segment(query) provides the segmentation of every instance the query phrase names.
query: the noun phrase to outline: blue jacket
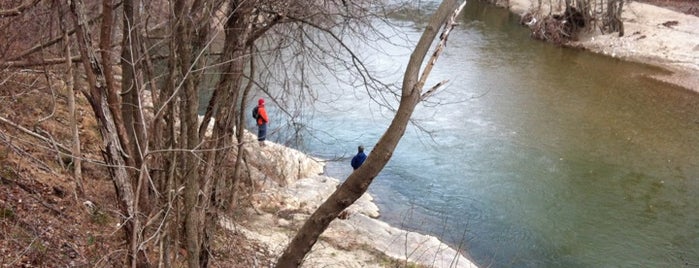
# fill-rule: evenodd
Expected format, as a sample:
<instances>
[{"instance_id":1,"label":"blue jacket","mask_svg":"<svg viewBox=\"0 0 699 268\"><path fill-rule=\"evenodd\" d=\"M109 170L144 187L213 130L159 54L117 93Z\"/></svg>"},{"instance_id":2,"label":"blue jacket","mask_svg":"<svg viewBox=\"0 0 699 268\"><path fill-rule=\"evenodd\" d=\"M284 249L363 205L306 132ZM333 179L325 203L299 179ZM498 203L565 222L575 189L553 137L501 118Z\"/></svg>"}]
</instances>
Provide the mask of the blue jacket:
<instances>
[{"instance_id":1,"label":"blue jacket","mask_svg":"<svg viewBox=\"0 0 699 268\"><path fill-rule=\"evenodd\" d=\"M351 161L351 165L355 170L359 168L367 158L366 154L363 153L365 152L359 152L358 154L353 157Z\"/></svg>"}]
</instances>

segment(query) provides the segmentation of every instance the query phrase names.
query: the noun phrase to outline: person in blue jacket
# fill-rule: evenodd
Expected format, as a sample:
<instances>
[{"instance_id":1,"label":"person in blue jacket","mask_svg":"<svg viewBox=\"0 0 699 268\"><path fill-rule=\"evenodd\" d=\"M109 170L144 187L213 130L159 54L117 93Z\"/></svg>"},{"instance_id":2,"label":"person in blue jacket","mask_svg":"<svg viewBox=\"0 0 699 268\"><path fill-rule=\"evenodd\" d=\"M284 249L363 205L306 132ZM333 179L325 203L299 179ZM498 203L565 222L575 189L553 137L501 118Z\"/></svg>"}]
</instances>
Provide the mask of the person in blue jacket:
<instances>
[{"instance_id":1,"label":"person in blue jacket","mask_svg":"<svg viewBox=\"0 0 699 268\"><path fill-rule=\"evenodd\" d=\"M352 166L354 170L358 169L363 163L366 159L367 157L365 153L364 152L364 147L360 145L359 147L358 145L358 153L352 158L351 162L351 166Z\"/></svg>"}]
</instances>

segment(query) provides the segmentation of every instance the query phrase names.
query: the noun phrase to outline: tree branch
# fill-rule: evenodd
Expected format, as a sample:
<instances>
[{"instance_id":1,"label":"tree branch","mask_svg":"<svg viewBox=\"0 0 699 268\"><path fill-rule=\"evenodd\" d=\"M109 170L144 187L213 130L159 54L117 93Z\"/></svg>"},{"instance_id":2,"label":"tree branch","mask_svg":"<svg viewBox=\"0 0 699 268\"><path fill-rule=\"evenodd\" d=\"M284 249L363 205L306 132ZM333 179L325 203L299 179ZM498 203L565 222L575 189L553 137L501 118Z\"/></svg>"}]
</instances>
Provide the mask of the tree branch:
<instances>
[{"instance_id":1,"label":"tree branch","mask_svg":"<svg viewBox=\"0 0 699 268\"><path fill-rule=\"evenodd\" d=\"M424 69L416 86L413 90L421 90L427 79L430 73L441 53L446 45L447 40L450 33L453 28L456 24L456 19L458 15L466 4L466 0L462 4L457 7L445 23L443 30L440 36L440 40L435 48L433 53ZM421 100L432 94L436 88L440 86L441 83L431 89L422 96Z\"/></svg>"},{"instance_id":2,"label":"tree branch","mask_svg":"<svg viewBox=\"0 0 699 268\"><path fill-rule=\"evenodd\" d=\"M40 0L33 0L32 2L21 5L17 7L3 10L0 10L0 18L10 17L17 16L21 15L24 11L36 5Z\"/></svg>"},{"instance_id":3,"label":"tree branch","mask_svg":"<svg viewBox=\"0 0 699 268\"><path fill-rule=\"evenodd\" d=\"M36 45L35 46L20 53L16 56L9 58L9 60L16 60L38 51L42 49L50 46L64 39L63 35L60 36L55 38L45 43ZM98 17L93 18L88 21L88 24L91 25L96 21L99 19L101 19L102 15L96 16ZM69 36L74 34L76 30L75 28L67 32Z\"/></svg>"},{"instance_id":4,"label":"tree branch","mask_svg":"<svg viewBox=\"0 0 699 268\"><path fill-rule=\"evenodd\" d=\"M66 63L66 57L56 58L37 60L39 61L33 60L29 60L9 61L0 63L0 68L22 68L51 65L64 64ZM75 56L70 59L73 63L77 62L81 62L80 56Z\"/></svg>"},{"instance_id":5,"label":"tree branch","mask_svg":"<svg viewBox=\"0 0 699 268\"><path fill-rule=\"evenodd\" d=\"M255 40L256 40L269 30L275 25L281 22L282 22L282 20L283 16L279 14L276 14L273 18L272 20L262 27L253 31L249 36L246 41L246 45L249 46L253 45Z\"/></svg>"},{"instance_id":6,"label":"tree branch","mask_svg":"<svg viewBox=\"0 0 699 268\"><path fill-rule=\"evenodd\" d=\"M450 80L444 80L442 81L441 81L435 85L427 91L421 95L420 101L423 101L435 93L438 88L447 83Z\"/></svg>"},{"instance_id":7,"label":"tree branch","mask_svg":"<svg viewBox=\"0 0 699 268\"><path fill-rule=\"evenodd\" d=\"M364 63L360 57L350 48L348 44L343 41L342 38L330 29L317 24L309 20L299 17L295 17L287 15L284 19L286 20L295 21L307 25L327 34L340 45L341 49L349 54L351 63L355 70L358 72L362 79L363 83L368 89L369 85L373 85L377 88L388 88L389 86L378 79L371 75L368 67Z\"/></svg>"},{"instance_id":8,"label":"tree branch","mask_svg":"<svg viewBox=\"0 0 699 268\"><path fill-rule=\"evenodd\" d=\"M40 135L32 131L12 122L5 118L0 116L0 122L2 122L6 124L16 128L21 131L33 137L52 145L54 144L59 148L69 155L71 154L71 150L64 146L64 145L57 143L55 143L47 138Z\"/></svg>"}]
</instances>

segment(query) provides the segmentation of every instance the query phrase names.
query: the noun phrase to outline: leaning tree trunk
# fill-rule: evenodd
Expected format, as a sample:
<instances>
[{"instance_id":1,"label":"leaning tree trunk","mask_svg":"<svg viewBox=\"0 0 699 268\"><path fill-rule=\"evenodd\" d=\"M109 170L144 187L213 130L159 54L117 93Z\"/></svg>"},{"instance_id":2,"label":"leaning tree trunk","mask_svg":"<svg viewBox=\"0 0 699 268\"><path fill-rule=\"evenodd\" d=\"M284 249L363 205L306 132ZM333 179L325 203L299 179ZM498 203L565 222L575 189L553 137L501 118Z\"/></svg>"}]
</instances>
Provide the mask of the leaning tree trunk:
<instances>
[{"instance_id":1,"label":"leaning tree trunk","mask_svg":"<svg viewBox=\"0 0 699 268\"><path fill-rule=\"evenodd\" d=\"M123 226L128 247L128 256L127 263L132 267L143 267L148 266L145 256L138 246L140 242L137 235L141 225L135 203L135 197L129 174L126 168L126 156L118 132L109 102L107 98L108 90L104 75L105 71L104 67L98 58L95 50L92 46L92 40L85 13L84 3L80 0L70 1L70 9L76 24L76 33L78 45L89 86L83 93L89 102L97 119L103 141L102 148L102 154L115 187L119 200L119 207L126 220Z\"/></svg>"},{"instance_id":2,"label":"leaning tree trunk","mask_svg":"<svg viewBox=\"0 0 699 268\"><path fill-rule=\"evenodd\" d=\"M431 94L439 85L422 94L422 90L427 76L440 52L457 15L461 8L456 9L457 0L444 0L432 16L410 58L404 77L400 103L395 116L389 127L380 139L363 165L352 173L338 189L313 213L286 248L283 254L278 261L276 267L298 267L302 262L304 257L311 249L320 235L341 212L356 201L367 189L373 180L387 163L405 131L411 116L417 104L427 95ZM421 76L419 71L431 44L437 35L441 26L446 23L453 10L452 19L445 26L444 33L440 36L441 41Z\"/></svg>"},{"instance_id":3,"label":"leaning tree trunk","mask_svg":"<svg viewBox=\"0 0 699 268\"><path fill-rule=\"evenodd\" d=\"M224 199L216 197L216 191L220 192L228 189L214 188L215 184L219 186L224 179L224 174L218 167L223 166L231 147L233 129L235 120L236 102L240 89L246 57L245 52L246 40L251 29L248 25L250 20L248 14L252 13L254 3L250 1L230 1L227 14L227 20L225 26L225 42L221 57L222 67L222 74L215 90L215 97L211 101L214 107L218 107L213 114L215 119L212 135L206 146L209 150L204 154L204 162L205 162L201 192L202 199L199 206L205 208L198 211L197 217L201 219L199 244L202 252L200 256L199 267L206 267L208 263L208 253L216 226L217 208L221 206ZM208 119L205 118L195 134L205 140L209 139L202 136L208 126Z\"/></svg>"},{"instance_id":4,"label":"leaning tree trunk","mask_svg":"<svg viewBox=\"0 0 699 268\"><path fill-rule=\"evenodd\" d=\"M120 99L118 95L112 60L112 38L114 5L112 0L102 0L102 20L100 32L99 46L99 50L101 57L101 78L100 83L103 83L106 89L106 95L108 106L112 114L116 129L118 138L127 157L124 158L128 166L136 168L130 144L131 137L127 134L122 115L120 104Z\"/></svg>"}]
</instances>

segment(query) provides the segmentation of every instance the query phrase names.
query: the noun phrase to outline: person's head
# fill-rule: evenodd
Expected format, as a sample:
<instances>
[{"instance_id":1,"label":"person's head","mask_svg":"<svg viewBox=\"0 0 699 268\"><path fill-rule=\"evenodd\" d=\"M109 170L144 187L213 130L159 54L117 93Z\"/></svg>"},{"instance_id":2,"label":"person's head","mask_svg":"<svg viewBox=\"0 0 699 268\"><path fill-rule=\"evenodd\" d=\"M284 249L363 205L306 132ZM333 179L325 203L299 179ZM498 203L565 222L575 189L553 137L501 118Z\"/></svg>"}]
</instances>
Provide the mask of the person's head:
<instances>
[{"instance_id":1,"label":"person's head","mask_svg":"<svg viewBox=\"0 0 699 268\"><path fill-rule=\"evenodd\" d=\"M258 101L258 105L264 105L264 99L262 98L261 97Z\"/></svg>"},{"instance_id":2,"label":"person's head","mask_svg":"<svg viewBox=\"0 0 699 268\"><path fill-rule=\"evenodd\" d=\"M358 152L363 152L364 151L364 147L361 145L359 145L358 148Z\"/></svg>"}]
</instances>

